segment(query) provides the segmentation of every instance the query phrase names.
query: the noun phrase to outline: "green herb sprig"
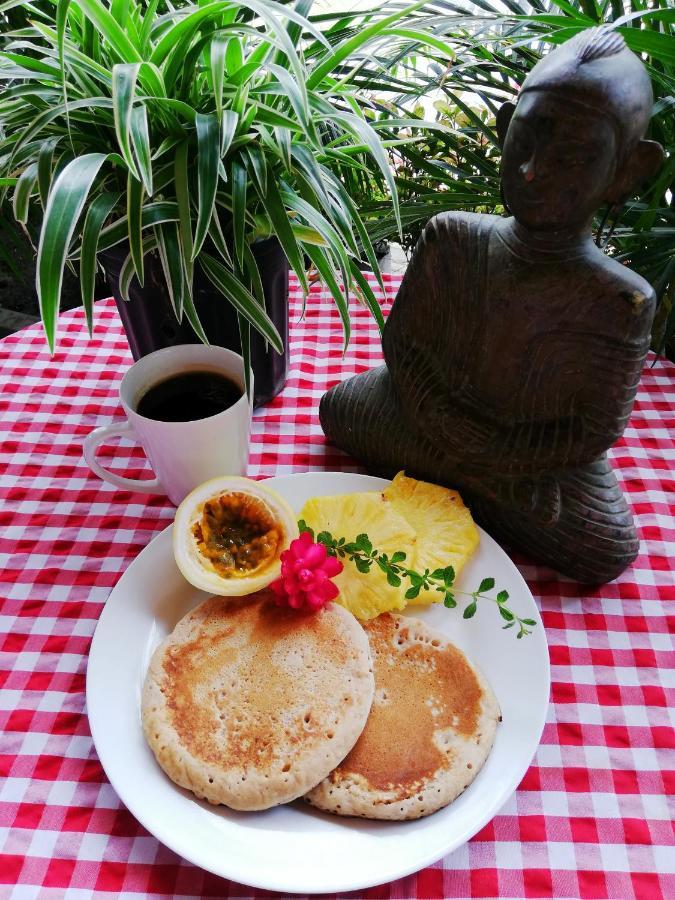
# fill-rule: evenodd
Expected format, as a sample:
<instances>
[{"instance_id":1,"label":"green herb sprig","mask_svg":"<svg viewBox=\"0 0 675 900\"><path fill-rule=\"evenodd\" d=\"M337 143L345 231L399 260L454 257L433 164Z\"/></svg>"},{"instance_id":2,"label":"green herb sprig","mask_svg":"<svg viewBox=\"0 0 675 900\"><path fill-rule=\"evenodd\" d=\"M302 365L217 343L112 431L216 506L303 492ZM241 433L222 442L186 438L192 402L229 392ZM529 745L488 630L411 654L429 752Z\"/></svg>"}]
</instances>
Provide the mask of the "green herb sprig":
<instances>
[{"instance_id":1,"label":"green herb sprig","mask_svg":"<svg viewBox=\"0 0 675 900\"><path fill-rule=\"evenodd\" d=\"M402 551L395 552L390 557L374 548L367 534L359 534L353 542L348 542L344 537L336 538L326 530L315 535L314 531L303 519L298 524L300 532L308 532L315 541L324 545L330 555L350 560L360 573L367 574L375 564L386 575L388 583L395 588L401 586L405 578L410 584L404 596L408 600L416 600L422 591L435 590L443 595L443 603L448 608L457 608L457 596L468 597L469 601L463 611L463 618L470 620L475 614L479 600L489 600L497 605L501 618L506 621L503 630L519 626L515 637L519 639L529 634L536 623L533 619L520 617L508 607L509 592L501 589L494 595L495 579L491 577L484 578L475 592L459 590L454 586L455 571L452 565L432 571L426 569L422 574L403 565L407 554Z\"/></svg>"}]
</instances>

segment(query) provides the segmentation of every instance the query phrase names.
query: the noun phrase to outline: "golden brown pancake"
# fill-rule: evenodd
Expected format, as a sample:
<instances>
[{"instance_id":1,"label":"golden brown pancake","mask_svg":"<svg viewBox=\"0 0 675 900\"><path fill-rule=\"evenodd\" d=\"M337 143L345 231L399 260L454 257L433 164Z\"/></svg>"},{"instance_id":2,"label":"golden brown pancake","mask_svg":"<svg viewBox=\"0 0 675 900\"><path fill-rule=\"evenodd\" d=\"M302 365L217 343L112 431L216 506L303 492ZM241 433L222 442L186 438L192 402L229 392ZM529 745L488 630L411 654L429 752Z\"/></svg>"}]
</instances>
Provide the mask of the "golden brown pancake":
<instances>
[{"instance_id":1,"label":"golden brown pancake","mask_svg":"<svg viewBox=\"0 0 675 900\"><path fill-rule=\"evenodd\" d=\"M484 677L445 636L430 629L420 620L386 612L363 626L369 639L375 674L375 697L365 729L351 752L329 776L305 797L310 803L329 812L380 819L412 819L430 814L454 800L476 777L491 749L500 715L497 700Z\"/></svg>"},{"instance_id":2,"label":"golden brown pancake","mask_svg":"<svg viewBox=\"0 0 675 900\"><path fill-rule=\"evenodd\" d=\"M173 633L156 649L147 675L141 704L144 733L161 767L176 783L208 801L241 810L262 809L297 798L321 781L352 748L366 723L374 688L368 641L357 620L342 607L332 604L318 613L307 614L276 606L267 592L244 598L215 597L205 601L178 623Z\"/></svg>"}]
</instances>

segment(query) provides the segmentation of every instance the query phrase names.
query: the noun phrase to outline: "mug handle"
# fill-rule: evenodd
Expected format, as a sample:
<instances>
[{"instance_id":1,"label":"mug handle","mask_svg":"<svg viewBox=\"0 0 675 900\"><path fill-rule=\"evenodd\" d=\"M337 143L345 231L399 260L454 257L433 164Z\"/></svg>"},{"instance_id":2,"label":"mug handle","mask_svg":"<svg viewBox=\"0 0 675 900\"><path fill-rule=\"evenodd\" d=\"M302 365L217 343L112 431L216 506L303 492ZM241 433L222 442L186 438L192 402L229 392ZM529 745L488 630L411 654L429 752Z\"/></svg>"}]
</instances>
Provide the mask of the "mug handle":
<instances>
[{"instance_id":1,"label":"mug handle","mask_svg":"<svg viewBox=\"0 0 675 900\"><path fill-rule=\"evenodd\" d=\"M164 493L165 489L157 477L148 480L127 478L105 469L96 459L96 452L99 445L107 439L114 436L125 437L137 440L136 436L129 422L119 424L113 424L96 429L85 438L83 445L83 453L85 461L93 472L101 479L121 488L148 493Z\"/></svg>"}]
</instances>

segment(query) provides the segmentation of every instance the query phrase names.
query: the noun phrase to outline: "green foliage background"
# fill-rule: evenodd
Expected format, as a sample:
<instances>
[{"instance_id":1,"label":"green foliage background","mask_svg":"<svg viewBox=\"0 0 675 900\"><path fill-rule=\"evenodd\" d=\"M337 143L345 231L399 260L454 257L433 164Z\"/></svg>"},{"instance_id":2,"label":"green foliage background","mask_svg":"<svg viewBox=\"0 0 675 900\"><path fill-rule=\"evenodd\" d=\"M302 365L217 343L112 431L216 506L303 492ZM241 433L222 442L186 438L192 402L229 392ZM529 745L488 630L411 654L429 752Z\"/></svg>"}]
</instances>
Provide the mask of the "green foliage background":
<instances>
[{"instance_id":1,"label":"green foliage background","mask_svg":"<svg viewBox=\"0 0 675 900\"><path fill-rule=\"evenodd\" d=\"M478 0L475 15L465 14L466 3L438 1L426 4L427 26L442 34L454 57L450 63L425 46L408 59L390 59L392 79L395 74L402 88L394 104L387 95L379 98L379 115L428 115L431 97L435 118L444 130L427 131L420 142L400 146L393 152L404 232L403 245L409 252L429 218L440 211L457 210L503 213L499 174L501 154L495 130L495 114L502 102L515 99L522 82L543 53L582 30L609 23L623 35L629 47L641 56L651 77L655 101L649 136L662 144L668 156L658 175L621 211L605 250L643 275L654 286L660 303L653 333L653 347L675 357L675 11L671 0L506 0L502 3ZM395 238L396 228L385 198L373 199L371 195L360 198L373 239ZM377 76L373 67L366 66L358 76L366 83Z\"/></svg>"},{"instance_id":2,"label":"green foliage background","mask_svg":"<svg viewBox=\"0 0 675 900\"><path fill-rule=\"evenodd\" d=\"M675 35L675 11L670 0L436 0L412 4L396 1L356 11L335 2L319 8L309 0L265 0L189 3L184 0L8 0L0 5L2 28L0 62L0 187L6 194L2 217L12 213L22 225L40 224L52 186L68 164L72 189L60 188L61 212L41 236L52 264L38 265L41 311L49 340L54 341L60 289L59 258L80 271L83 301L91 319L95 250L126 238L130 245L124 282L143 277L143 254L160 253L178 315L188 315L198 332L190 291L193 265L203 265L215 285L239 311L242 330L257 327L276 346L279 341L262 307L257 273L248 248L251 240L276 232L301 283L309 260L333 294L349 337L349 322L344 285L361 295L381 324L381 313L360 271L364 263L377 270L371 243L389 237L411 248L429 217L444 210L503 211L499 183L500 151L494 127L499 104L516 96L523 80L543 53L582 30L604 22L618 29L648 68L656 97L650 137L660 141L669 155L658 176L626 205L605 246L606 251L639 271L654 285L660 301L653 346L675 352ZM74 230L65 243L59 238L64 222ZM385 165L388 153L395 175Z\"/></svg>"}]
</instances>

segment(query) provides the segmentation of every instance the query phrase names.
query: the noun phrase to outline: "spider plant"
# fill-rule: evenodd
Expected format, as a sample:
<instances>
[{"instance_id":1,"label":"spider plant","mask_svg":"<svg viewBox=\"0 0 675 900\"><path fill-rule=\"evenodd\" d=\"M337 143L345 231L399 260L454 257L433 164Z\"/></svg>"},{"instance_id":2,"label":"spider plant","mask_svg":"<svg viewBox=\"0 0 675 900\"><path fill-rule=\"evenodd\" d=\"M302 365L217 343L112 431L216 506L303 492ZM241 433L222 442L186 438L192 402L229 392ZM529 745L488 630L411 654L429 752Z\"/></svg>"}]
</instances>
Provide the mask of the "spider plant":
<instances>
[{"instance_id":1,"label":"spider plant","mask_svg":"<svg viewBox=\"0 0 675 900\"><path fill-rule=\"evenodd\" d=\"M610 24L622 33L629 47L641 56L651 76L655 101L650 136L662 144L669 155L660 172L624 209L614 223L611 237L600 237L606 251L636 269L653 284L660 302L653 337L653 347L661 350L668 339L675 344L675 211L673 195L675 184L675 19L671 0L547 0L479 0L468 14L466 5L448 0L434 0L426 5L427 29L443 34L447 52L440 56L433 45L417 46L414 55L402 58L395 47L386 65L390 78L396 76L401 86L396 99L385 93L376 101L381 118L422 116L432 107L443 129L426 130L419 141L395 147L391 152L395 167L405 245L410 250L429 217L446 209L503 213L499 177L501 153L495 130L495 115L502 102L514 99L524 79L545 51L582 30L600 24ZM387 203L363 197L360 204L373 240L395 236L398 226ZM375 80L375 66L365 65L359 73L363 83ZM382 130L383 138L395 134Z\"/></svg>"},{"instance_id":2,"label":"spider plant","mask_svg":"<svg viewBox=\"0 0 675 900\"><path fill-rule=\"evenodd\" d=\"M265 310L260 275L250 246L254 240L275 235L305 293L308 288L306 261L310 262L334 298L349 340L348 290L356 292L382 326L382 312L359 263L365 259L380 278L373 246L353 197L354 184L377 173L388 189L394 220L400 222L395 182L386 152L399 137L382 140L380 132L406 126L406 120L394 117L371 122L365 111L368 103L350 76L362 54L375 54L381 45L413 47L426 37L416 27L419 3L389 12L327 13L311 18L312 0L296 0L293 6L272 0L227 0L159 6L159 0L40 0L39 4L11 2L0 4L0 14L23 11L23 25L6 34L0 58L0 78L6 83L0 98L0 189L11 197L15 219L25 224L34 205L42 216L37 253L37 289L42 320L50 348L54 349L63 272L66 265L78 267L87 322L92 329L94 283L98 253L126 241L129 247L120 280L125 297L133 277L143 284L146 254L158 253L177 318L186 316L197 334L206 340L193 302L192 285L197 265L237 312L245 356L252 325L279 352L283 342Z\"/></svg>"}]
</instances>

